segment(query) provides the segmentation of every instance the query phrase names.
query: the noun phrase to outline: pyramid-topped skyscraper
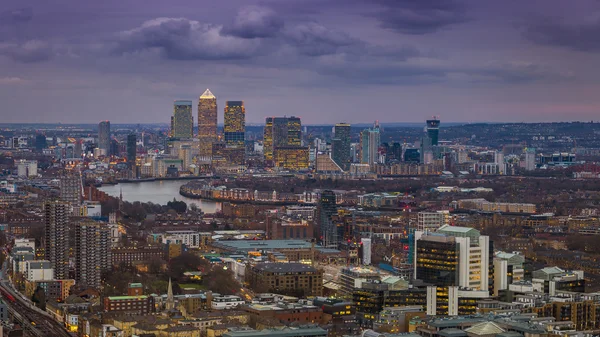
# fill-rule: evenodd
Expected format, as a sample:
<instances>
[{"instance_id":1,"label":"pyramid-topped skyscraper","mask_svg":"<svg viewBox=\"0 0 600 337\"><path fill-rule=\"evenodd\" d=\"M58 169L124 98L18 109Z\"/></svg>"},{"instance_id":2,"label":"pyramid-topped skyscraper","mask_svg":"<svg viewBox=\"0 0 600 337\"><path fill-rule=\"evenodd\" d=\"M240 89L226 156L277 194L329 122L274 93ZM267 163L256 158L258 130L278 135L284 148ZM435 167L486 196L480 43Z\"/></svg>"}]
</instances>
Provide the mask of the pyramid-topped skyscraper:
<instances>
[{"instance_id":1,"label":"pyramid-topped skyscraper","mask_svg":"<svg viewBox=\"0 0 600 337\"><path fill-rule=\"evenodd\" d=\"M198 110L198 126L199 152L200 156L208 158L212 157L212 149L213 145L217 140L217 100L210 90L206 89L204 93L199 97Z\"/></svg>"}]
</instances>

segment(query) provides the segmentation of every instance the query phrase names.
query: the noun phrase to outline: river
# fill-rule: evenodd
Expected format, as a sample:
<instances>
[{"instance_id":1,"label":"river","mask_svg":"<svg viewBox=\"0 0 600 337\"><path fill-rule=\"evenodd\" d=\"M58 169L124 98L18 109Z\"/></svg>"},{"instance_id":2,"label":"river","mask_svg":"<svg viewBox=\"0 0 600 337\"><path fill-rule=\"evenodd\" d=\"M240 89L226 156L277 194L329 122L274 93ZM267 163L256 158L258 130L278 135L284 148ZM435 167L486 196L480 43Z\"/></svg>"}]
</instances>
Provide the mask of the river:
<instances>
[{"instance_id":1,"label":"river","mask_svg":"<svg viewBox=\"0 0 600 337\"><path fill-rule=\"evenodd\" d=\"M183 201L188 204L195 203L203 212L208 214L218 212L221 208L221 204L213 201L187 198L179 194L179 188L190 180L165 180L163 181L149 181L134 183L123 183L115 185L102 185L99 189L114 197L118 197L122 191L124 201L133 202L137 201L144 202L150 202L163 205L170 201L174 198L179 201Z\"/></svg>"}]
</instances>

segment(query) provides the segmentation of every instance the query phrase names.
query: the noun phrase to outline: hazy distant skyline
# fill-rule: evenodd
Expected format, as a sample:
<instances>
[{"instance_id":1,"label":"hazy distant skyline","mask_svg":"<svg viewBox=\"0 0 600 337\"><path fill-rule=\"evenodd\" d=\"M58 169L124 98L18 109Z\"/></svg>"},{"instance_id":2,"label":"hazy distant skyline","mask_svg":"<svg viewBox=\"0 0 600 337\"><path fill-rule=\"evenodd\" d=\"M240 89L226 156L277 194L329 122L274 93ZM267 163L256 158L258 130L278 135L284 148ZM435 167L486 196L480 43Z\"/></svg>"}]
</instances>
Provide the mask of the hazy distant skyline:
<instances>
[{"instance_id":1,"label":"hazy distant skyline","mask_svg":"<svg viewBox=\"0 0 600 337\"><path fill-rule=\"evenodd\" d=\"M188 0L117 0L95 1L59 0L2 0L0 4L0 111L2 122L95 123L107 119L114 123L169 123L174 100L193 100L195 124L198 98L208 87L217 96L219 120L222 124L225 100L245 100L248 124L263 123L266 116L296 115L306 124L393 122L422 122L433 115L439 115L442 122L542 122L547 121L600 120L600 0L563 1L555 0L506 1L450 0L228 0L218 1Z\"/></svg>"}]
</instances>

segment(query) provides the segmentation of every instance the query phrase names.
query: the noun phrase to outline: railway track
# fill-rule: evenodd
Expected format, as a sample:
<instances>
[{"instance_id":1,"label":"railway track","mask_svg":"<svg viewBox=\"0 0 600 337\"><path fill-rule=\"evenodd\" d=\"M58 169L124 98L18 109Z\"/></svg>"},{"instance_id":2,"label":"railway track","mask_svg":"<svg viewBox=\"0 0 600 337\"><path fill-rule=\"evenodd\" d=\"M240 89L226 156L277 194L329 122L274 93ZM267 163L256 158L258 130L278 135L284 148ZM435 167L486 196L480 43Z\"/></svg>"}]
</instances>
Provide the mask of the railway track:
<instances>
[{"instance_id":1,"label":"railway track","mask_svg":"<svg viewBox=\"0 0 600 337\"><path fill-rule=\"evenodd\" d=\"M37 308L19 294L16 294L5 282L7 281L0 281L0 288L3 293L3 296L7 299L5 302L7 306L17 320L21 322L24 330L33 336L42 337L72 337L72 335L66 331L62 325L51 317L46 313ZM4 293L5 292L11 295L12 299L7 297Z\"/></svg>"}]
</instances>

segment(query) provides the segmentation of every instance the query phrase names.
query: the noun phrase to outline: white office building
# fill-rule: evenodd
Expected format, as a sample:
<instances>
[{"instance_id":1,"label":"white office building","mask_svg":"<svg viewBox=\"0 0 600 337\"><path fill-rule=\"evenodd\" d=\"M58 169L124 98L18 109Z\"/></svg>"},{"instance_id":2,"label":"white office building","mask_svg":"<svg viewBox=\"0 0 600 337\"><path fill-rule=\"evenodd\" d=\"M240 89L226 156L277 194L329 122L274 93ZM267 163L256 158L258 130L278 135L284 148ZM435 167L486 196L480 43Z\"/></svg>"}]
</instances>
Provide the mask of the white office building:
<instances>
[{"instance_id":1,"label":"white office building","mask_svg":"<svg viewBox=\"0 0 600 337\"><path fill-rule=\"evenodd\" d=\"M54 271L51 265L50 261L44 260L37 260L35 261L26 261L25 265L27 280L31 282L38 281L54 280Z\"/></svg>"},{"instance_id":2,"label":"white office building","mask_svg":"<svg viewBox=\"0 0 600 337\"><path fill-rule=\"evenodd\" d=\"M362 238L361 240L362 244L362 248L363 252L362 261L364 265L370 265L371 263L372 247L372 243L370 238Z\"/></svg>"},{"instance_id":3,"label":"white office building","mask_svg":"<svg viewBox=\"0 0 600 337\"><path fill-rule=\"evenodd\" d=\"M416 279L420 279L425 282L443 286L435 283L442 279L446 282L445 286L458 286L476 290L489 290L490 244L489 237L481 235L479 231L473 228L444 225L436 231L431 233L419 231L415 232L414 274Z\"/></svg>"},{"instance_id":4,"label":"white office building","mask_svg":"<svg viewBox=\"0 0 600 337\"><path fill-rule=\"evenodd\" d=\"M37 166L37 161L33 160L21 160L17 161L17 166L18 176L21 177L37 177L38 173Z\"/></svg>"}]
</instances>

